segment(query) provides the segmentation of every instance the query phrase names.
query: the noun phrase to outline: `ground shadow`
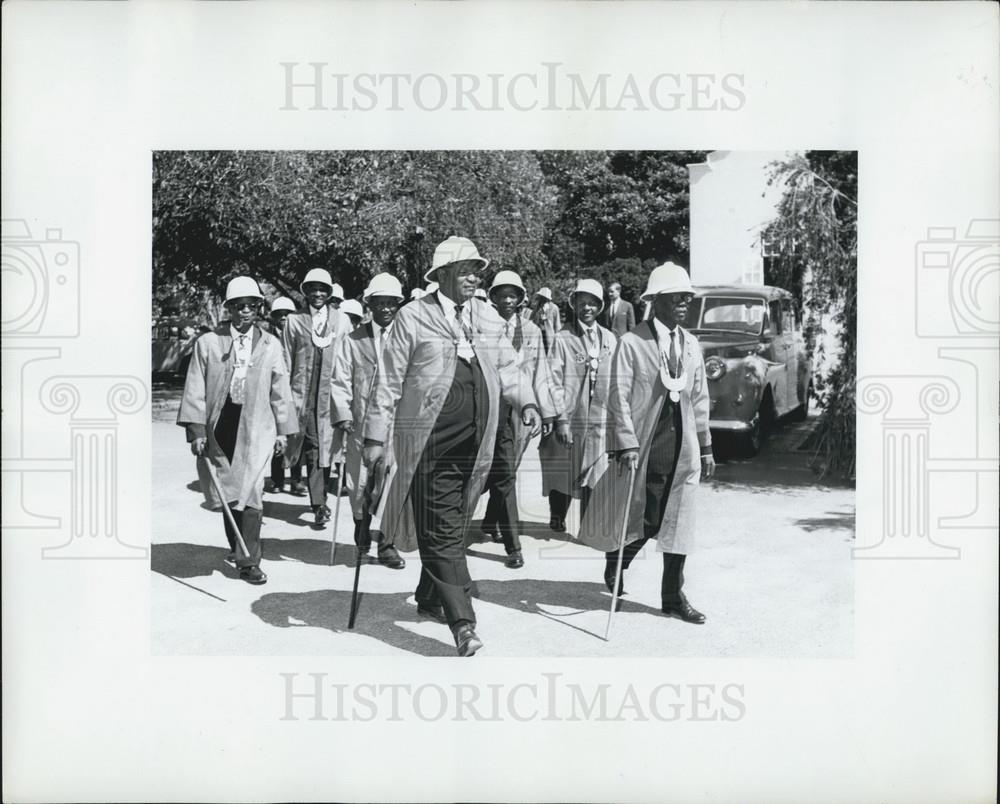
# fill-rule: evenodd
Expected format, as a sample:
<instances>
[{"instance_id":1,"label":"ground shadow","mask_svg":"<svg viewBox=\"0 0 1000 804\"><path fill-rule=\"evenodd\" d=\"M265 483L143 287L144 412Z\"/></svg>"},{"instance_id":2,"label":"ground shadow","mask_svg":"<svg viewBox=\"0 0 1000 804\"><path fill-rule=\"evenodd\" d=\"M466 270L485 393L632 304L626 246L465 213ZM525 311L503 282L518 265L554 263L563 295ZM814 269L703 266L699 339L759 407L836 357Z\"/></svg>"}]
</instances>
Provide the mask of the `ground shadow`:
<instances>
[{"instance_id":1,"label":"ground shadow","mask_svg":"<svg viewBox=\"0 0 1000 804\"><path fill-rule=\"evenodd\" d=\"M236 579L239 571L224 562L224 558L230 551L226 548L187 543L153 543L151 547L151 571L174 578L209 577L216 571L222 572L226 577Z\"/></svg>"},{"instance_id":2,"label":"ground shadow","mask_svg":"<svg viewBox=\"0 0 1000 804\"><path fill-rule=\"evenodd\" d=\"M548 523L535 522L521 520L519 531L519 536L527 536L539 541L553 541L576 542L576 538L571 533L563 531L554 531L549 528ZM473 520L466 531L465 540L466 545L487 544L494 543L490 537L481 530L483 520ZM479 557L494 558L484 554Z\"/></svg>"},{"instance_id":3,"label":"ground shadow","mask_svg":"<svg viewBox=\"0 0 1000 804\"><path fill-rule=\"evenodd\" d=\"M311 507L307 498L293 498L300 501L293 503L279 502L272 499L264 501L263 513L265 520L269 518L279 520L288 524L301 527L307 527L317 531L329 528L331 525L316 526L312 520Z\"/></svg>"},{"instance_id":4,"label":"ground shadow","mask_svg":"<svg viewBox=\"0 0 1000 804\"><path fill-rule=\"evenodd\" d=\"M855 515L853 511L851 512L828 512L825 517L802 518L796 521L795 524L806 531L811 532L822 529L833 530L848 530L852 532L855 530Z\"/></svg>"},{"instance_id":5,"label":"ground shadow","mask_svg":"<svg viewBox=\"0 0 1000 804\"><path fill-rule=\"evenodd\" d=\"M361 593L355 627L351 632L374 638L393 647L423 656L456 656L455 648L450 644L452 637L446 626L434 623L448 643L420 635L396 624L397 621L418 623L416 605L405 602L413 593ZM251 611L264 622L275 627L317 627L336 633L346 633L352 592L336 590L316 590L302 593L273 593L264 595L252 604Z\"/></svg>"}]
</instances>

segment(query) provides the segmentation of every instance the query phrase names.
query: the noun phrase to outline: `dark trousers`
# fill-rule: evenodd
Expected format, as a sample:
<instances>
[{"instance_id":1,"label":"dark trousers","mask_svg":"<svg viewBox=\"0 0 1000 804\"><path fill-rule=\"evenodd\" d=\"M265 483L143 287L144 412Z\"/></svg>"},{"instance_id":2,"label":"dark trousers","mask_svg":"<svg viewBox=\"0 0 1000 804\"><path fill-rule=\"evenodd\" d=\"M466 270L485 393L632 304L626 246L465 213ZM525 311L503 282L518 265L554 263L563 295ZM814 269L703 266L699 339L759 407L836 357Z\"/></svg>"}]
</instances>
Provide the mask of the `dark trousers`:
<instances>
[{"instance_id":1,"label":"dark trousers","mask_svg":"<svg viewBox=\"0 0 1000 804\"><path fill-rule=\"evenodd\" d=\"M516 489L517 447L514 436L514 429L511 422L511 407L509 403L504 402L501 407L493 460L487 483L489 498L484 519L484 528L492 532L494 527L501 537L507 553L510 554L521 549L519 538L520 525Z\"/></svg>"},{"instance_id":2,"label":"dark trousers","mask_svg":"<svg viewBox=\"0 0 1000 804\"><path fill-rule=\"evenodd\" d=\"M648 541L656 538L668 500L682 441L680 407L665 397L654 431L646 468L643 520L643 537L626 545L623 552L621 571L627 570L634 558ZM682 554L663 553L663 574L661 584L661 598L664 603L678 602L683 584L683 569L686 557ZM606 577L613 577L617 563L617 550L606 554Z\"/></svg>"},{"instance_id":3,"label":"dark trousers","mask_svg":"<svg viewBox=\"0 0 1000 804\"><path fill-rule=\"evenodd\" d=\"M262 517L262 510L248 507L242 510L236 510L231 503L229 506L249 552L249 556L244 555L242 550L238 549L235 533L223 511L225 531L230 550L236 554L236 565L242 568L259 565L261 558L260 529ZM231 464L234 456L242 410L242 405L234 404L228 395L214 431L216 441Z\"/></svg>"},{"instance_id":4,"label":"dark trousers","mask_svg":"<svg viewBox=\"0 0 1000 804\"><path fill-rule=\"evenodd\" d=\"M276 455L272 458L271 465L271 480L274 485L279 487L284 485L285 479L285 474L284 457L281 455ZM289 478L292 483L298 482L302 477L301 463L296 463L289 471Z\"/></svg>"},{"instance_id":5,"label":"dark trousers","mask_svg":"<svg viewBox=\"0 0 1000 804\"><path fill-rule=\"evenodd\" d=\"M574 498L561 492L555 490L551 490L548 496L550 512L550 516L565 520L571 503ZM580 512L581 520L586 510L590 500L592 490L588 487L584 487L580 489Z\"/></svg>"},{"instance_id":6,"label":"dark trousers","mask_svg":"<svg viewBox=\"0 0 1000 804\"><path fill-rule=\"evenodd\" d=\"M484 431L488 399L488 392L478 362L459 359L450 389L417 465L410 491L416 525L421 572L415 595L418 605L431 607L442 606L449 625L454 628L464 624L475 625L475 616L471 601L472 583L468 569L464 534L469 516L465 503L466 492Z\"/></svg>"},{"instance_id":7,"label":"dark trousers","mask_svg":"<svg viewBox=\"0 0 1000 804\"><path fill-rule=\"evenodd\" d=\"M361 519L354 519L354 541L356 546L366 553L370 548L373 540L370 532L371 515L366 509Z\"/></svg>"},{"instance_id":8,"label":"dark trousers","mask_svg":"<svg viewBox=\"0 0 1000 804\"><path fill-rule=\"evenodd\" d=\"M305 418L305 428L303 436L302 457L302 464L306 467L310 504L314 507L326 504L327 496L327 488L330 476L330 466L325 467L319 466L320 458L320 450L316 414L314 410L307 410Z\"/></svg>"}]
</instances>

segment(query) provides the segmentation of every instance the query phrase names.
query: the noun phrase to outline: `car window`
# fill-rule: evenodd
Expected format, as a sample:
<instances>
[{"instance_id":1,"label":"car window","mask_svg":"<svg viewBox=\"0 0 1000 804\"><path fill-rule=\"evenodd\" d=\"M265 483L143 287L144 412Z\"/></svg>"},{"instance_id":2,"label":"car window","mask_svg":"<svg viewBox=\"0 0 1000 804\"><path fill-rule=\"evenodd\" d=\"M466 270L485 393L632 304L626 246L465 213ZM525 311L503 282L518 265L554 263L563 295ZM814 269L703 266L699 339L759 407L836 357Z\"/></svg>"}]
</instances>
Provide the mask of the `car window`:
<instances>
[{"instance_id":1,"label":"car window","mask_svg":"<svg viewBox=\"0 0 1000 804\"><path fill-rule=\"evenodd\" d=\"M796 324L794 306L790 299L785 298L781 300L782 319L782 330L787 333L791 333L795 332L797 328Z\"/></svg>"},{"instance_id":2,"label":"car window","mask_svg":"<svg viewBox=\"0 0 1000 804\"><path fill-rule=\"evenodd\" d=\"M765 310L763 300L750 298L706 297L697 301L701 302L700 306L691 308L688 319L696 323L695 328L730 331L756 335L760 333ZM697 317L691 313L700 313Z\"/></svg>"},{"instance_id":3,"label":"car window","mask_svg":"<svg viewBox=\"0 0 1000 804\"><path fill-rule=\"evenodd\" d=\"M769 333L773 335L781 334L782 330L781 325L781 311L780 302L776 300L769 303L769 309L768 322L766 326Z\"/></svg>"}]
</instances>

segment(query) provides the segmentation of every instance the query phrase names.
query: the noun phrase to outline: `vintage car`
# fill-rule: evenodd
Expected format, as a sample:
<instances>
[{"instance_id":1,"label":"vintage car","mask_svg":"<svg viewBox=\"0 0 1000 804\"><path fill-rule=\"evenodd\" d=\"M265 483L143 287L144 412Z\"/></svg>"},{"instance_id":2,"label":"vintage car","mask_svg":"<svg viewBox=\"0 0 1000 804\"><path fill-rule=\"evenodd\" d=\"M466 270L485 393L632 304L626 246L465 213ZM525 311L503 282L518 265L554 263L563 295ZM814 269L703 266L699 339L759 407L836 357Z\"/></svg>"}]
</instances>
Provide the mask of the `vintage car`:
<instances>
[{"instance_id":1,"label":"vintage car","mask_svg":"<svg viewBox=\"0 0 1000 804\"><path fill-rule=\"evenodd\" d=\"M780 417L801 420L807 416L812 387L812 366L807 357L801 325L801 309L791 293L777 287L754 285L698 286L684 326L696 335L703 350L711 400L710 425L714 433L722 431L736 435L743 454L756 455L770 426Z\"/></svg>"}]
</instances>

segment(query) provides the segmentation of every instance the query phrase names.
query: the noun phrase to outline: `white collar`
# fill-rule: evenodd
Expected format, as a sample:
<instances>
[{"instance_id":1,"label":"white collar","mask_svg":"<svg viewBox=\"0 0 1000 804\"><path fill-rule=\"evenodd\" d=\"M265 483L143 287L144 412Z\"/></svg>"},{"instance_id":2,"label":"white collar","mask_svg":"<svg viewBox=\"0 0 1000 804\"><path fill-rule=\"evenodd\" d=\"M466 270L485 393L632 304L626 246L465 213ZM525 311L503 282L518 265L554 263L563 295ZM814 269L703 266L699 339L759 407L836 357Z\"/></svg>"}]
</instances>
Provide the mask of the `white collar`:
<instances>
[{"instance_id":1,"label":"white collar","mask_svg":"<svg viewBox=\"0 0 1000 804\"><path fill-rule=\"evenodd\" d=\"M443 309L450 317L454 317L454 311L457 305L458 304L439 290L436 291L438 299L441 304Z\"/></svg>"},{"instance_id":2,"label":"white collar","mask_svg":"<svg viewBox=\"0 0 1000 804\"><path fill-rule=\"evenodd\" d=\"M329 308L327 305L323 305L322 307L317 310L310 307L311 316L314 321L318 319L327 320L329 316Z\"/></svg>"},{"instance_id":3,"label":"white collar","mask_svg":"<svg viewBox=\"0 0 1000 804\"><path fill-rule=\"evenodd\" d=\"M239 349L239 340L241 336L250 336L252 341L253 328L252 326L244 333L240 332L231 322L230 327L230 333L234 343Z\"/></svg>"},{"instance_id":4,"label":"white collar","mask_svg":"<svg viewBox=\"0 0 1000 804\"><path fill-rule=\"evenodd\" d=\"M681 331L679 325L675 325L674 329L670 329L655 317L652 320L655 329L661 341L661 349L669 348L669 344L671 333L677 334L678 347L681 336Z\"/></svg>"}]
</instances>

